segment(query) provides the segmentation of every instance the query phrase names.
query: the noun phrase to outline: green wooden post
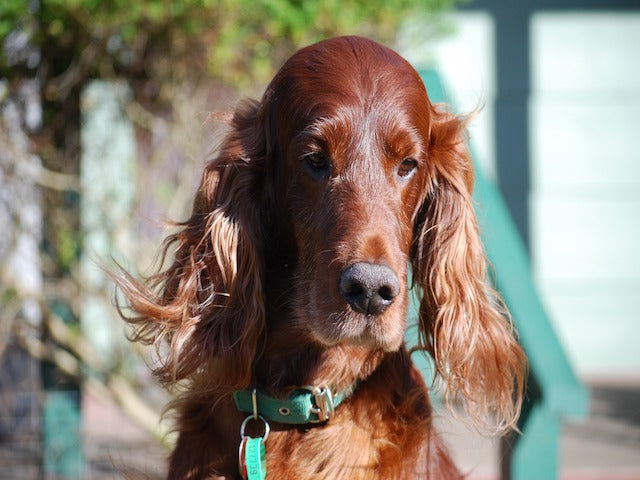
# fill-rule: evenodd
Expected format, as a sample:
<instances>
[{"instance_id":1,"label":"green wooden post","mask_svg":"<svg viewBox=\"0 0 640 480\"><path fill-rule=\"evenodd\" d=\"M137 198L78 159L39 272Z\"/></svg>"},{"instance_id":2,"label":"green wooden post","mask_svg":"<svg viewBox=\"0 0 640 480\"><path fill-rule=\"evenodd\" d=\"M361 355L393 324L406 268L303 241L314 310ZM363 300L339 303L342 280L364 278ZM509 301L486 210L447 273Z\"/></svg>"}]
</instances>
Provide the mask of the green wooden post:
<instances>
[{"instance_id":1,"label":"green wooden post","mask_svg":"<svg viewBox=\"0 0 640 480\"><path fill-rule=\"evenodd\" d=\"M43 464L46 477L58 479L74 479L83 478L88 470L88 464L82 448L81 423L81 393L78 383L73 379L68 378L57 369L52 363L45 361L42 365L43 382L45 389L42 415L43 419L42 433L43 437ZM70 324L78 322L69 306L58 302L53 302L51 307L58 316Z\"/></svg>"},{"instance_id":2,"label":"green wooden post","mask_svg":"<svg viewBox=\"0 0 640 480\"><path fill-rule=\"evenodd\" d=\"M558 455L561 430L561 420L552 413L543 401L526 403L528 409L526 422L523 426L523 435L511 437L516 443L506 446L503 441L503 451L510 453L507 465L503 465L503 477L515 479L553 479L558 477L559 462Z\"/></svg>"},{"instance_id":3,"label":"green wooden post","mask_svg":"<svg viewBox=\"0 0 640 480\"><path fill-rule=\"evenodd\" d=\"M520 340L529 360L531 374L527 398L520 421L521 436L510 437L512 441L506 451L507 461L503 468L503 476L516 480L551 479L558 477L558 450L562 419L566 417L583 417L588 413L589 397L587 389L579 382L570 365L545 311L533 282L528 254L499 190L475 164L476 180L474 198L478 204L476 209L486 251L495 272L496 285L511 312L518 331ZM432 102L447 102L446 93L437 72L429 69L420 72Z\"/></svg>"},{"instance_id":4,"label":"green wooden post","mask_svg":"<svg viewBox=\"0 0 640 480\"><path fill-rule=\"evenodd\" d=\"M82 450L80 428L81 422L78 401L79 391L47 391L43 411L43 421L44 465L46 475L55 478L64 478L75 479L82 478L87 472L87 462Z\"/></svg>"}]
</instances>

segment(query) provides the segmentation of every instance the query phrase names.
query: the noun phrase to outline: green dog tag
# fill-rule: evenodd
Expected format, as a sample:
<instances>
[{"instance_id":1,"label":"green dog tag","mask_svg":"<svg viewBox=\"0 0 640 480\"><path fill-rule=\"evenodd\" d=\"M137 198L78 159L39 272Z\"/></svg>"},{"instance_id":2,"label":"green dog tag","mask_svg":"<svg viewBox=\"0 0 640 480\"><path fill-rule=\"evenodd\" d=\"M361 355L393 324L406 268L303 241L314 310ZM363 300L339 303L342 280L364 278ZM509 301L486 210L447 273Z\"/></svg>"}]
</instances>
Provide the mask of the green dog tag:
<instances>
[{"instance_id":1,"label":"green dog tag","mask_svg":"<svg viewBox=\"0 0 640 480\"><path fill-rule=\"evenodd\" d=\"M248 480L264 480L266 477L266 451L264 443L261 438L248 438L244 448L247 476Z\"/></svg>"}]
</instances>

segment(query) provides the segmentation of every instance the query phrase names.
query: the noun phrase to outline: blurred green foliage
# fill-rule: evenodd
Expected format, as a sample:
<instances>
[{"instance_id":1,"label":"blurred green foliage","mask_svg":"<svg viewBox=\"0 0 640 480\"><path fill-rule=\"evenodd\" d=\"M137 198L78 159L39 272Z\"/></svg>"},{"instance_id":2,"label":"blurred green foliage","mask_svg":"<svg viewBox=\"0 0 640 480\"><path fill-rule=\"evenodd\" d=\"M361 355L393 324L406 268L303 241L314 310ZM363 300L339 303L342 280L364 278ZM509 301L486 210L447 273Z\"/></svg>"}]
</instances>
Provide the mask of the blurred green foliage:
<instances>
[{"instance_id":1,"label":"blurred green foliage","mask_svg":"<svg viewBox=\"0 0 640 480\"><path fill-rule=\"evenodd\" d=\"M441 18L437 14L463 0L0 0L0 79L10 80L3 83L5 94L19 86L22 79L37 77L42 109L42 127L32 131L33 148L47 169L69 175L78 175L80 170L80 150L81 98L84 87L94 78L124 80L131 89L134 102L156 117L169 118L174 114L175 91L187 91L194 85L211 83L211 79L220 86L257 91L271 78L275 70L298 48L327 37L342 34L361 34L390 44L401 22L422 14L437 24ZM79 202L69 202L65 193L48 189L44 191L47 218L45 234L49 254L59 274L69 272L77 259L82 240L78 218ZM139 132L148 126L137 124Z\"/></svg>"},{"instance_id":2,"label":"blurred green foliage","mask_svg":"<svg viewBox=\"0 0 640 480\"><path fill-rule=\"evenodd\" d=\"M298 47L329 36L351 33L362 34L384 41L392 38L400 21L417 12L430 13L452 7L458 0L145 0L1 0L0 5L0 41L4 42L11 34L20 31L28 33L35 48L66 50L66 65L58 65L56 70L81 66L77 73L80 77L118 74L122 76L181 75L200 69L234 86L262 83L270 77L277 66ZM6 56L2 60L0 74L7 75L13 66Z\"/></svg>"},{"instance_id":3,"label":"blurred green foliage","mask_svg":"<svg viewBox=\"0 0 640 480\"><path fill-rule=\"evenodd\" d=\"M271 78L274 72L296 49L324 38L341 34L360 34L390 44L401 22L419 14L440 21L437 14L463 0L0 0L0 79L5 79L5 93L19 86L22 79L37 77L42 109L42 127L32 132L33 148L47 169L69 175L78 175L80 170L80 100L84 87L94 78L124 80L131 89L133 101L157 117L170 118L174 111L175 91L189 91L190 86L214 82L237 89L257 91ZM64 193L46 189L44 201L47 218L45 233L49 254L59 274L71 271L83 241L78 219L78 203L68 203ZM145 126L137 124L139 133Z\"/></svg>"}]
</instances>

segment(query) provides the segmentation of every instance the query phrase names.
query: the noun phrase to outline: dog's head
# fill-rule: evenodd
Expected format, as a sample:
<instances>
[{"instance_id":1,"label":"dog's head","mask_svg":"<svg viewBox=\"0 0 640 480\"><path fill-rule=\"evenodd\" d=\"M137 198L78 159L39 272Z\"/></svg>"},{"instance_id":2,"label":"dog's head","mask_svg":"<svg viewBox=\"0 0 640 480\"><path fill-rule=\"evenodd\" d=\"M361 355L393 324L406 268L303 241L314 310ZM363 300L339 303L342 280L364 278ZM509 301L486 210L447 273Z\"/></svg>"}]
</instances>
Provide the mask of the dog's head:
<instances>
[{"instance_id":1,"label":"dog's head","mask_svg":"<svg viewBox=\"0 0 640 480\"><path fill-rule=\"evenodd\" d=\"M500 423L513 424L517 412L512 397L521 398L524 359L509 322L497 306L497 297L487 283L485 258L472 205L473 171L464 140L464 120L431 103L418 73L395 52L372 41L357 37L338 37L304 48L287 61L267 88L261 102L245 103L237 110L219 156L207 164L191 217L168 242L177 246L174 264L156 278L162 294L153 301L141 285L125 284L144 339L167 335L171 342L170 356L162 373L174 379L187 377L207 365L215 379L232 387L249 385L253 362L274 308L298 338L326 348L347 343L385 351L398 350L404 338L409 295L408 270L422 295L419 324L423 348L430 353L452 396L461 395L480 418L487 410L498 410Z\"/></svg>"}]
</instances>

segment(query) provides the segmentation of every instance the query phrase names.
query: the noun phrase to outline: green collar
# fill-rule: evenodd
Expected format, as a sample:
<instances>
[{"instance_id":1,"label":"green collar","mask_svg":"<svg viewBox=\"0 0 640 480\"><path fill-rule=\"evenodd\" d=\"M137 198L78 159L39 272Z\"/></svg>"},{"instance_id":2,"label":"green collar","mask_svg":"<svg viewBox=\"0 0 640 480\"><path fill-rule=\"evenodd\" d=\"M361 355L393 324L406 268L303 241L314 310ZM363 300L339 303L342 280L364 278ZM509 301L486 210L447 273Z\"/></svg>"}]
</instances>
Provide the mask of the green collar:
<instances>
[{"instance_id":1,"label":"green collar","mask_svg":"<svg viewBox=\"0 0 640 480\"><path fill-rule=\"evenodd\" d=\"M332 416L336 407L352 394L358 384L357 382L349 389L334 395L329 388L308 386L299 388L291 392L287 399L282 399L270 396L256 389L241 390L233 392L233 396L237 409L242 412L252 413L256 416L260 415L270 421L288 424L302 425L312 423L319 423L329 420Z\"/></svg>"}]
</instances>

